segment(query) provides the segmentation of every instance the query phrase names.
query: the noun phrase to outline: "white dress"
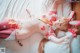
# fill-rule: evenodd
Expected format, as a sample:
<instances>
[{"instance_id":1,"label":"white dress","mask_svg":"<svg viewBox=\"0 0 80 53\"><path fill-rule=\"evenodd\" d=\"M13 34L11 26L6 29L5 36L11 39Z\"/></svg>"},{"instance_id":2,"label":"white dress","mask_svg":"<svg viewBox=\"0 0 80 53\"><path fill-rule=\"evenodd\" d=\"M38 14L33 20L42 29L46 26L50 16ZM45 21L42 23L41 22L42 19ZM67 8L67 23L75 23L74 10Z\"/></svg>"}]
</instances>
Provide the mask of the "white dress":
<instances>
[{"instance_id":1,"label":"white dress","mask_svg":"<svg viewBox=\"0 0 80 53\"><path fill-rule=\"evenodd\" d=\"M46 53L70 53L70 43L73 37L71 35L69 39L65 39L65 41L59 44L57 44L51 41L49 41L45 44L44 51ZM58 33L58 37L62 37L66 35L70 35L68 34L70 33L61 31Z\"/></svg>"}]
</instances>

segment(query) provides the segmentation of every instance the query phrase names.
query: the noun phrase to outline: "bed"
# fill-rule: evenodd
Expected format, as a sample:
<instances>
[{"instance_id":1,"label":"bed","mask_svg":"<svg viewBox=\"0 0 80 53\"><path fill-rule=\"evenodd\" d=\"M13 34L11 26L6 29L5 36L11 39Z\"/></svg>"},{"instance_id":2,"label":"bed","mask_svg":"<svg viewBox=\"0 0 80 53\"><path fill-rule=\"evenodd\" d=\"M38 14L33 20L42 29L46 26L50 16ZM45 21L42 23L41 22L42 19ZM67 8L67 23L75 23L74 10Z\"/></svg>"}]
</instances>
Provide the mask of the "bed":
<instances>
[{"instance_id":1,"label":"bed","mask_svg":"<svg viewBox=\"0 0 80 53\"><path fill-rule=\"evenodd\" d=\"M29 15L27 14L26 9L30 9L30 11L32 11L32 13L31 14L34 16L33 14L36 14L37 15L36 13L39 13L39 15L38 16L40 16L40 14L42 14L43 10L41 10L42 8L37 6L41 6L40 4L42 4L43 2L42 2L43 0L38 0L39 2L36 2L37 0L35 0L33 1L33 0L0 0L0 21L2 21L3 19L5 19L5 18L13 18L16 19L17 18L17 19L23 19L24 18L25 21L26 17L29 17ZM29 38L27 38L27 39L19 41L24 45L23 47L19 46L18 43L15 40L12 40L12 41L3 41L2 44L4 44L4 46L6 46L7 49L7 53L38 53L38 45L39 45L40 40L44 37L42 35L37 33L37 34L35 34ZM71 10L71 7L70 4L68 2L63 4L64 4L59 6L59 8L58 8L58 17L62 17L63 15L64 17L68 17L69 14ZM79 44L80 44L80 36L77 37L77 38L74 39L72 43L72 53L80 53L80 45ZM48 0L44 0L48 2ZM28 3L31 2L31 4ZM39 9L36 11L36 9ZM34 3L35 1L36 3ZM35 13L35 12L37 12ZM33 5L34 4L34 5ZM33 6L34 6L34 7ZM66 14L67 13L67 14ZM27 18L28 19L28 18Z\"/></svg>"}]
</instances>

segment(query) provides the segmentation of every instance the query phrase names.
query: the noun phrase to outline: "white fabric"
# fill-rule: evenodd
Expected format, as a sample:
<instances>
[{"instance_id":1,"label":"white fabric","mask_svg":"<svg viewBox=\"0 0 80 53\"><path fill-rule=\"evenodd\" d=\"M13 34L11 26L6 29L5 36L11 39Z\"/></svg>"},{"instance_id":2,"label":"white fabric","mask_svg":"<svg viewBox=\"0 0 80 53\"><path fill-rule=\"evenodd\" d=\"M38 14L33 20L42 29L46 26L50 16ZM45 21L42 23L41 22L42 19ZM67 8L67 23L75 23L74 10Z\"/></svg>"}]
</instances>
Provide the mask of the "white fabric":
<instances>
[{"instance_id":1,"label":"white fabric","mask_svg":"<svg viewBox=\"0 0 80 53\"><path fill-rule=\"evenodd\" d=\"M54 42L49 41L45 44L44 51L45 53L70 53L70 46L69 46L72 39L71 36L72 38L72 34L69 32L65 32L64 36L63 37L66 35L70 38L66 39L65 40L65 41L59 44L57 44ZM58 36L62 36L63 35L63 31L60 31L58 35ZM65 51L66 52L64 52L64 51Z\"/></svg>"},{"instance_id":2,"label":"white fabric","mask_svg":"<svg viewBox=\"0 0 80 53\"><path fill-rule=\"evenodd\" d=\"M69 15L71 11L71 4L67 2L63 2L65 3L59 6L57 12L58 10L58 18L65 17L66 19Z\"/></svg>"},{"instance_id":3,"label":"white fabric","mask_svg":"<svg viewBox=\"0 0 80 53\"><path fill-rule=\"evenodd\" d=\"M71 46L72 46L72 53L80 53L80 35L77 36L77 37L73 39Z\"/></svg>"},{"instance_id":4,"label":"white fabric","mask_svg":"<svg viewBox=\"0 0 80 53\"><path fill-rule=\"evenodd\" d=\"M78 38L75 38L72 40L73 37L72 37L68 40L66 39L65 43L61 44L56 44L50 41L46 43L44 50L45 50L45 53L71 53L68 51L70 51L70 47L67 47L70 45L66 43L69 43L70 39L72 41L71 46L71 52L74 53L80 53L80 44L79 46L80 42L80 36L76 37ZM67 18L68 17L70 12L71 12L71 7L69 3L67 2L68 3L64 3L64 4L59 6L58 11L58 18L61 18L63 16ZM59 32L61 33L57 34L60 36L57 37L63 37L64 33ZM70 35L68 33L65 35ZM74 46L77 45L76 47ZM59 35L59 34L60 34L61 35ZM65 51L66 52L64 52L64 51Z\"/></svg>"}]
</instances>

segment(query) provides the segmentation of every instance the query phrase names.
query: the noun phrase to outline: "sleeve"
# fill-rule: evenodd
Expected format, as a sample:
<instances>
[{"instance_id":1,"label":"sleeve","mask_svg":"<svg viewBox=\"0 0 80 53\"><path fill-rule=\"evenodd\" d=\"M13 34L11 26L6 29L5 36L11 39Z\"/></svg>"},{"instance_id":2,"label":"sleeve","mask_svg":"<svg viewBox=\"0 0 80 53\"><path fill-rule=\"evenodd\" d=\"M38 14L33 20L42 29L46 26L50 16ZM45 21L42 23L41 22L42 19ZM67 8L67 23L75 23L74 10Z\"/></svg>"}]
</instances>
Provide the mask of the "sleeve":
<instances>
[{"instance_id":1,"label":"sleeve","mask_svg":"<svg viewBox=\"0 0 80 53\"><path fill-rule=\"evenodd\" d=\"M76 31L72 29L68 29L69 32L73 34L72 35L73 37L77 37Z\"/></svg>"},{"instance_id":2,"label":"sleeve","mask_svg":"<svg viewBox=\"0 0 80 53\"><path fill-rule=\"evenodd\" d=\"M73 39L74 38L72 33L68 31L67 33L66 31L66 34L67 38L65 38L65 42L71 42Z\"/></svg>"},{"instance_id":3,"label":"sleeve","mask_svg":"<svg viewBox=\"0 0 80 53\"><path fill-rule=\"evenodd\" d=\"M57 12L55 11L50 11L49 14L50 22L53 23L51 22L56 21L57 17Z\"/></svg>"}]
</instances>

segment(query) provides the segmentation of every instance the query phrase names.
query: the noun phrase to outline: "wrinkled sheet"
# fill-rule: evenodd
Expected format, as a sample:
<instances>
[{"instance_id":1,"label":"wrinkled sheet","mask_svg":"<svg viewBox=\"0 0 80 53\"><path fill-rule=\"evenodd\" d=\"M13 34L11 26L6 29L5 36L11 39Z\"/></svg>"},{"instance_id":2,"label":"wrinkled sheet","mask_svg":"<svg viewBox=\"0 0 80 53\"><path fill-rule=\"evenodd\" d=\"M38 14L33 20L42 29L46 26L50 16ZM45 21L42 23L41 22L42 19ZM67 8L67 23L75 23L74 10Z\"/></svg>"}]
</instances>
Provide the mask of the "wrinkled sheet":
<instances>
[{"instance_id":1,"label":"wrinkled sheet","mask_svg":"<svg viewBox=\"0 0 80 53\"><path fill-rule=\"evenodd\" d=\"M31 15L36 16L41 16L39 15L43 14L44 11L47 11L47 10L44 10L46 9L45 6L43 11L43 9L42 5L44 4L42 3L46 3L49 1L47 0L0 0L0 18L1 22L3 19L10 18L19 19L23 19L24 21L29 18L29 16L27 12L26 11L27 8L31 13ZM7 49L7 53L38 53L38 47L40 40L44 37L40 34L35 34L29 38L25 39L26 40L21 40L21 43L25 46L21 47L19 46L17 42L13 40L14 41L7 41L2 43L5 44L5 45ZM70 4L68 3L64 3L64 4L59 6L58 11L58 17L60 17L65 16L63 17L68 17L69 14L71 10ZM79 49L80 45L79 47L80 41L80 37L77 37L77 39L76 37L72 43L72 50L73 48L72 52L75 53L80 53L80 47Z\"/></svg>"}]
</instances>

